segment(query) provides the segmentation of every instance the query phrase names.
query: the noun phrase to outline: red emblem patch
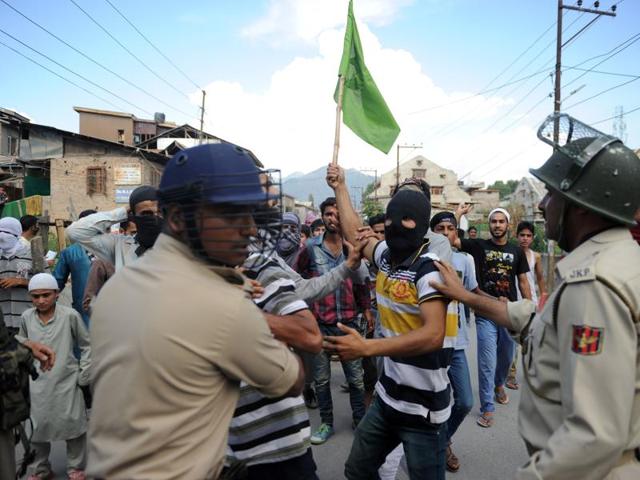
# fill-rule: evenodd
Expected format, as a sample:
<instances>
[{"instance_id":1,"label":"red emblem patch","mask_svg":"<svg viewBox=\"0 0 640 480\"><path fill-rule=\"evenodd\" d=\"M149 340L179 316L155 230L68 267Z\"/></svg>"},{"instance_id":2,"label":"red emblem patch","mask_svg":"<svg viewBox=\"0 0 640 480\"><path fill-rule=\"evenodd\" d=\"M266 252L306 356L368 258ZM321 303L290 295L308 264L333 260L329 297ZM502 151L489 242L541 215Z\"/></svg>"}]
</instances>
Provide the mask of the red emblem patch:
<instances>
[{"instance_id":1,"label":"red emblem patch","mask_svg":"<svg viewBox=\"0 0 640 480\"><path fill-rule=\"evenodd\" d=\"M604 332L604 328L597 328L586 325L573 325L573 330L572 351L578 354L585 355L594 355L600 353Z\"/></svg>"}]
</instances>

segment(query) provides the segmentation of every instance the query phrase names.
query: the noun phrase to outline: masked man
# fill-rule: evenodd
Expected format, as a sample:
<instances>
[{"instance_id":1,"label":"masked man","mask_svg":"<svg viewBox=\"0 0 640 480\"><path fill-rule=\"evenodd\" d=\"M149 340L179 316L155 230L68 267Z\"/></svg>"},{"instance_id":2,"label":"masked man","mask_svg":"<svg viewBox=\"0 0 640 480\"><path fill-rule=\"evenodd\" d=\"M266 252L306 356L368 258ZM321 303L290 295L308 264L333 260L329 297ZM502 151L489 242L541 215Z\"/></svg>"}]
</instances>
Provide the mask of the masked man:
<instances>
[{"instance_id":1,"label":"masked man","mask_svg":"<svg viewBox=\"0 0 640 480\"><path fill-rule=\"evenodd\" d=\"M150 186L140 186L132 192L129 201L129 212L124 206L107 212L99 212L80 219L70 225L66 232L70 240L78 243L100 258L115 265L116 271L134 261L144 254L146 250L152 248L162 228L163 221L158 209L156 190ZM106 234L112 225L118 224L130 218L129 213L133 215L132 219L137 227L137 233L135 237L117 234Z\"/></svg>"},{"instance_id":2,"label":"masked man","mask_svg":"<svg viewBox=\"0 0 640 480\"><path fill-rule=\"evenodd\" d=\"M20 325L20 319L23 312L30 308L31 303L27 288L29 280L33 275L32 258L30 246L22 244L19 240L22 233L22 228L20 223L16 218L6 217L0 220L0 305L7 326L12 334L16 333Z\"/></svg>"},{"instance_id":3,"label":"masked man","mask_svg":"<svg viewBox=\"0 0 640 480\"><path fill-rule=\"evenodd\" d=\"M277 242L276 251L285 261L289 267L294 268L295 266L301 249L300 244L300 221L297 215L291 212L285 212L282 217L282 232Z\"/></svg>"},{"instance_id":4,"label":"masked man","mask_svg":"<svg viewBox=\"0 0 640 480\"><path fill-rule=\"evenodd\" d=\"M445 337L446 299L428 283L440 277L429 249L428 231L431 205L426 195L414 189L399 189L387 205L385 221L385 242L369 237L362 251L378 270L376 281L376 296L383 338L365 339L354 330L337 324L346 335L325 338L325 349L339 353L342 360L370 356L384 356L383 371L375 388L377 395L357 429L351 451L345 467L345 475L349 480L377 478L379 468L389 453L402 442L411 478L443 478L445 470L446 423L451 413L451 389L447 371L452 356L455 337ZM331 165L327 172L327 182L334 190L344 235L351 242L356 242L362 224L351 204L342 168Z\"/></svg>"}]
</instances>

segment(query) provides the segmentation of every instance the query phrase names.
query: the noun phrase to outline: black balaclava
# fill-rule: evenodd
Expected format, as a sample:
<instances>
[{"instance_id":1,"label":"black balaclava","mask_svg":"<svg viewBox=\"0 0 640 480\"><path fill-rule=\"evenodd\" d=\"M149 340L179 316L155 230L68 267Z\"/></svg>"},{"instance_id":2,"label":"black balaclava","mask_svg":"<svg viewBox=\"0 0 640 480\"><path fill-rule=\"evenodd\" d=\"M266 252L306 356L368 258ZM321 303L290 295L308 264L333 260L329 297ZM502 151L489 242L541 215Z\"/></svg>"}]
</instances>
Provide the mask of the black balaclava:
<instances>
[{"instance_id":1,"label":"black balaclava","mask_svg":"<svg viewBox=\"0 0 640 480\"><path fill-rule=\"evenodd\" d=\"M145 251L153 246L163 227L163 219L157 215L135 215L135 206L142 201L157 201L157 193L155 188L150 186L140 186L131 193L129 200L131 212L133 215L133 221L136 225L137 229L137 233L135 239L139 246L135 251L138 256L142 255Z\"/></svg>"},{"instance_id":2,"label":"black balaclava","mask_svg":"<svg viewBox=\"0 0 640 480\"><path fill-rule=\"evenodd\" d=\"M401 190L392 197L387 207L385 225L385 238L390 251L392 261L397 264L402 262L419 249L424 242L424 238L428 230L431 206L426 196L421 192L410 190ZM402 219L411 219L417 224L414 229L404 227L402 223Z\"/></svg>"}]
</instances>

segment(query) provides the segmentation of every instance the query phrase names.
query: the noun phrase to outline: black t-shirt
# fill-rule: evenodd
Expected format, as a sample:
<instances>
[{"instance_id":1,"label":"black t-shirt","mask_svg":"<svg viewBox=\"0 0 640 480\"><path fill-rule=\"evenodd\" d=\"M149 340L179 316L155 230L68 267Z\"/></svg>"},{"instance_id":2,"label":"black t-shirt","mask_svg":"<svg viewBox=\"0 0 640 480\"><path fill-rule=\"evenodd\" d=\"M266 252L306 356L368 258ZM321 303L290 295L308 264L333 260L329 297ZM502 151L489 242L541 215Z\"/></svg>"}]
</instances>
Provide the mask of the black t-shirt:
<instances>
[{"instance_id":1,"label":"black t-shirt","mask_svg":"<svg viewBox=\"0 0 640 480\"><path fill-rule=\"evenodd\" d=\"M461 239L462 250L472 255L475 263L477 280L481 290L495 297L505 296L511 301L517 301L516 276L529 271L529 266L523 251L520 247L511 244L497 245L490 240L478 239Z\"/></svg>"}]
</instances>

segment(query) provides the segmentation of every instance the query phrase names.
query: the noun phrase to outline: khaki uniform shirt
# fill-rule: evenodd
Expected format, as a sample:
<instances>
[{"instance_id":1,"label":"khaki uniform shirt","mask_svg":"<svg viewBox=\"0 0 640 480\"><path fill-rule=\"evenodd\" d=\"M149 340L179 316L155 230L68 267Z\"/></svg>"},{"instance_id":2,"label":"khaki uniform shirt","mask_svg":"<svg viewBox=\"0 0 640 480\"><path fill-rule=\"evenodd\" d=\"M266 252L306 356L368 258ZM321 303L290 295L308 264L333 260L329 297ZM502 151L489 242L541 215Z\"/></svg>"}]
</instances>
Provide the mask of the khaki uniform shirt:
<instances>
[{"instance_id":1,"label":"khaki uniform shirt","mask_svg":"<svg viewBox=\"0 0 640 480\"><path fill-rule=\"evenodd\" d=\"M632 239L627 229L613 228L597 234L579 246L557 265L557 285L542 311L533 318L527 339L523 346L523 371L525 378L520 406L519 427L531 456L529 462L517 472L516 479L531 479L593 480L605 478L620 461L623 454L634 465L627 465L634 473L620 478L640 478L640 464L628 453L640 445L640 364L638 343L640 312L640 248ZM534 303L524 300L508 304L509 317L514 329L522 332L534 313Z\"/></svg>"},{"instance_id":2,"label":"khaki uniform shirt","mask_svg":"<svg viewBox=\"0 0 640 480\"><path fill-rule=\"evenodd\" d=\"M261 312L238 286L232 285L219 272L243 279L228 269L215 269L196 259L185 245L165 235L161 235L153 248L138 261L116 273L101 290L93 310L91 332L93 355L92 375L94 398L89 434L89 463L87 472L90 477L135 480L171 479L198 480L217 478L222 466L230 421L239 396L239 382L244 381L269 397L282 396L294 385L299 371L298 360L282 343L274 339Z\"/></svg>"}]
</instances>

